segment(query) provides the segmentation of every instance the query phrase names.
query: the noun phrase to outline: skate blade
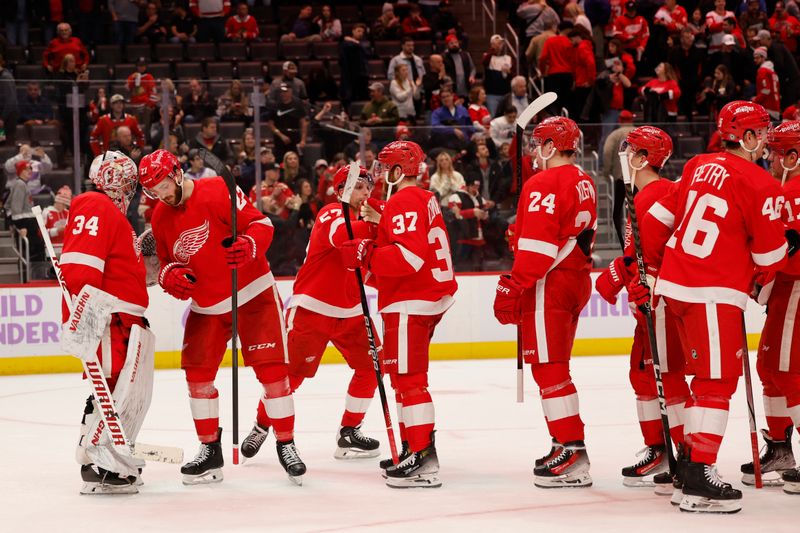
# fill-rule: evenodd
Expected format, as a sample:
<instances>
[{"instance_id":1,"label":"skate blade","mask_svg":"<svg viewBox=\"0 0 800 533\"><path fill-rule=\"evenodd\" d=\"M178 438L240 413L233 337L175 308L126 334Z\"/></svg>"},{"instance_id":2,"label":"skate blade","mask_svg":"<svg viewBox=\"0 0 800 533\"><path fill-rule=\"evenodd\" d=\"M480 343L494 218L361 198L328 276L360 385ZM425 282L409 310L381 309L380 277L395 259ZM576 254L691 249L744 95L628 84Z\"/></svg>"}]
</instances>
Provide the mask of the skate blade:
<instances>
[{"instance_id":1,"label":"skate blade","mask_svg":"<svg viewBox=\"0 0 800 533\"><path fill-rule=\"evenodd\" d=\"M137 487L143 486L144 484L143 480L142 480L141 476L137 476L133 484Z\"/></svg>"},{"instance_id":2,"label":"skate blade","mask_svg":"<svg viewBox=\"0 0 800 533\"><path fill-rule=\"evenodd\" d=\"M593 483L591 476L587 473L577 475L550 477L534 476L534 484L536 487L548 489L553 488L582 488L591 487Z\"/></svg>"},{"instance_id":3,"label":"skate blade","mask_svg":"<svg viewBox=\"0 0 800 533\"><path fill-rule=\"evenodd\" d=\"M653 476L645 476L643 477L623 477L623 485L626 487L635 488L648 487L650 488L655 487L655 483L653 480Z\"/></svg>"},{"instance_id":4,"label":"skate blade","mask_svg":"<svg viewBox=\"0 0 800 533\"><path fill-rule=\"evenodd\" d=\"M771 487L780 487L784 485L784 482L781 476L783 471L773 471L762 474L762 482L764 486ZM754 474L743 474L741 481L745 486L755 486L755 478Z\"/></svg>"},{"instance_id":5,"label":"skate blade","mask_svg":"<svg viewBox=\"0 0 800 533\"><path fill-rule=\"evenodd\" d=\"M376 457L380 455L380 451L379 447L374 450L367 450L356 448L346 448L338 447L334 454L334 458L340 460L354 460L372 458Z\"/></svg>"},{"instance_id":6,"label":"skate blade","mask_svg":"<svg viewBox=\"0 0 800 533\"><path fill-rule=\"evenodd\" d=\"M294 476L288 475L287 476L291 482L292 481L295 485L300 486L304 485L303 484L303 475L298 476Z\"/></svg>"},{"instance_id":7,"label":"skate blade","mask_svg":"<svg viewBox=\"0 0 800 533\"><path fill-rule=\"evenodd\" d=\"M715 500L699 496L684 495L679 507L682 512L704 513L717 514L732 514L741 511L741 500Z\"/></svg>"},{"instance_id":8,"label":"skate blade","mask_svg":"<svg viewBox=\"0 0 800 533\"><path fill-rule=\"evenodd\" d=\"M683 494L682 489L675 489L673 486L673 494L672 492L670 503L674 506L679 506L681 503L683 499Z\"/></svg>"},{"instance_id":9,"label":"skate blade","mask_svg":"<svg viewBox=\"0 0 800 533\"><path fill-rule=\"evenodd\" d=\"M199 475L193 475L183 474L182 484L189 486L200 485L223 482L223 473L221 468L216 469L211 469L204 473Z\"/></svg>"},{"instance_id":10,"label":"skate blade","mask_svg":"<svg viewBox=\"0 0 800 533\"><path fill-rule=\"evenodd\" d=\"M670 484L654 484L655 486L654 490L654 494L661 496L671 496L674 492L674 487Z\"/></svg>"},{"instance_id":11,"label":"skate blade","mask_svg":"<svg viewBox=\"0 0 800 533\"><path fill-rule=\"evenodd\" d=\"M138 490L136 486L132 485L111 485L99 483L85 482L79 494L86 495L108 495L131 494L138 494Z\"/></svg>"},{"instance_id":12,"label":"skate blade","mask_svg":"<svg viewBox=\"0 0 800 533\"><path fill-rule=\"evenodd\" d=\"M420 488L438 488L442 486L442 483L436 474L424 474L405 478L400 478L386 477L386 485L391 488L399 489Z\"/></svg>"},{"instance_id":13,"label":"skate blade","mask_svg":"<svg viewBox=\"0 0 800 533\"><path fill-rule=\"evenodd\" d=\"M787 494L800 495L800 483L789 482L785 482L783 486L783 491Z\"/></svg>"}]
</instances>

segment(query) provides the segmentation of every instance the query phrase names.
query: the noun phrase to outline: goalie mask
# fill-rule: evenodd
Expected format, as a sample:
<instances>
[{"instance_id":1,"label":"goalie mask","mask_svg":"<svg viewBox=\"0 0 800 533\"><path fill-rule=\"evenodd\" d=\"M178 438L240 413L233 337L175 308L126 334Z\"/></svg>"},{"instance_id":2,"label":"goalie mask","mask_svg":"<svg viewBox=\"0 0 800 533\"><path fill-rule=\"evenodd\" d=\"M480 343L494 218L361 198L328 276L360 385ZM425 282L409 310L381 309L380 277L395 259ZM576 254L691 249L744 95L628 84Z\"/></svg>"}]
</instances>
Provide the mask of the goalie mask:
<instances>
[{"instance_id":1,"label":"goalie mask","mask_svg":"<svg viewBox=\"0 0 800 533\"><path fill-rule=\"evenodd\" d=\"M137 179L137 167L131 158L118 151L108 151L94 158L89 171L89 178L97 189L105 193L125 215L129 204L136 191Z\"/></svg>"}]
</instances>

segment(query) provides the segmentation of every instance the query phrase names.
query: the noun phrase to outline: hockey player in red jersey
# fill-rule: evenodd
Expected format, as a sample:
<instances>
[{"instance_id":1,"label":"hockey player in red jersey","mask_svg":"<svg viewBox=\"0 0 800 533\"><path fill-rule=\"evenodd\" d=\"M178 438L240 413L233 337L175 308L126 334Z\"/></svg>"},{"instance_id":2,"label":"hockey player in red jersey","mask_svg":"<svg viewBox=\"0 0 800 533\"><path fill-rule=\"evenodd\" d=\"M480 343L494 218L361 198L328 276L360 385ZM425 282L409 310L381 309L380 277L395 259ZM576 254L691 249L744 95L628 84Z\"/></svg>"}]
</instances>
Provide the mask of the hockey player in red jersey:
<instances>
[{"instance_id":1,"label":"hockey player in red jersey","mask_svg":"<svg viewBox=\"0 0 800 533\"><path fill-rule=\"evenodd\" d=\"M718 118L718 128L724 143L724 152L699 155L687 162L679 185L673 193L658 202L659 209L644 216L643 231L648 232L651 223L673 230L666 247L654 293L663 296L676 318L685 353L691 357L695 374L691 384L691 398L686 405L686 431L687 461L678 471L682 492L681 510L692 512L732 513L740 510L742 493L719 478L715 464L726 426L730 401L742 372L742 351L746 341L742 333L743 315L754 270L768 272L782 269L786 263L787 244L777 202L782 202L780 188L776 180L755 163L763 154L770 120L765 108L752 102L734 101L723 107Z\"/></svg>"},{"instance_id":2,"label":"hockey player in red jersey","mask_svg":"<svg viewBox=\"0 0 800 533\"><path fill-rule=\"evenodd\" d=\"M117 381L128 359L128 347L133 335L146 328L144 314L149 302L145 279L146 273L135 235L125 215L129 203L136 189L137 177L136 165L130 158L118 152L106 152L93 160L89 176L97 191L85 192L72 200L70 214L66 227L60 264L69 293L75 298L85 286L95 287L117 298L118 302L97 353L110 389L118 401ZM90 494L105 493L136 493L135 478L125 477L93 463L94 448L101 447L102 419L94 405L94 397L90 396L86 403L76 457L81 465L81 474L85 484L82 492ZM129 439L134 440L145 413L141 413L125 428ZM152 368L143 369L137 379L142 380L148 373L152 379ZM69 316L65 303L63 316ZM121 420L125 421L124 413L120 413Z\"/></svg>"},{"instance_id":3,"label":"hockey player in red jersey","mask_svg":"<svg viewBox=\"0 0 800 533\"><path fill-rule=\"evenodd\" d=\"M186 322L181 360L189 390L191 410L201 447L196 458L181 468L185 484L196 484L222 481L221 429L218 425L219 397L213 382L231 336L231 289L229 269L238 268L239 335L245 365L250 366L265 390L261 401L266 411L265 427L272 426L276 434L278 458L292 480L299 483L306 468L297 453L294 442L294 406L288 379L288 367L281 301L265 255L273 234L272 222L253 207L241 191L237 189L237 239L231 243L230 196L221 176L193 181L184 179L178 159L165 150L158 150L143 158L140 164L139 179L146 194L162 201L153 209L152 228L161 265L159 284L167 293L181 300L191 299L190 311Z\"/></svg>"},{"instance_id":4,"label":"hockey player in red jersey","mask_svg":"<svg viewBox=\"0 0 800 533\"><path fill-rule=\"evenodd\" d=\"M347 459L376 457L379 453L379 442L362 434L360 427L377 386L377 382L360 304L359 291L355 278L344 266L338 249L348 238L340 203L331 203L320 209L311 232L305 261L296 276L286 318L288 343L290 384L293 392L307 379L315 375L329 340L340 351L354 372L347 391L345 409L337 436L336 459ZM257 424L242 446L242 454L246 457L254 456L263 441L259 435L265 435L266 412L259 406ZM351 199L353 218L372 190L372 177L362 167L360 177ZM352 224L354 235L360 238L374 238L377 232L375 224L353 219ZM349 164L339 169L334 175L332 185L336 195L341 194L350 169Z\"/></svg>"},{"instance_id":5,"label":"hockey player in red jersey","mask_svg":"<svg viewBox=\"0 0 800 533\"><path fill-rule=\"evenodd\" d=\"M800 297L800 259L793 254L786 267L774 275L761 275L757 281L757 302L767 305L768 310L758 350L757 368L763 387L763 404L768 429L762 430L766 444L766 450L760 462L764 485L783 485L786 492L800 495L800 471L795 468L796 464L791 445L792 427L797 427L800 433L800 342L798 314L798 301ZM787 121L769 132L770 171L783 185L784 204L777 207L788 230L800 230L800 157L800 121ZM742 466L742 483L754 485L754 466L751 462Z\"/></svg>"},{"instance_id":6,"label":"hockey player in red jersey","mask_svg":"<svg viewBox=\"0 0 800 533\"><path fill-rule=\"evenodd\" d=\"M378 155L379 173L396 191L386 203L380 219L377 239L359 238L345 242L340 249L345 267L352 269L366 267L378 290L378 306L384 322L384 344L381 358L384 371L389 374L400 408L400 434L405 448L397 466L384 461L388 487L440 487L439 467L434 440L434 408L428 386L429 344L435 329L445 312L453 303L457 285L453 271L449 241L438 201L434 194L417 186L417 181L425 156L418 144L408 141L396 141L387 145Z\"/></svg>"},{"instance_id":7,"label":"hockey player in red jersey","mask_svg":"<svg viewBox=\"0 0 800 533\"><path fill-rule=\"evenodd\" d=\"M637 415L646 447L639 463L622 469L625 486L653 486L653 477L668 470L665 442L646 322L641 312L636 308L635 315L637 321L631 353L629 378L636 396ZM669 193L673 186L672 182L658 175L671 154L673 146L670 136L660 128L643 126L633 130L627 135L624 146L636 191L634 201L637 213L645 214L655 202ZM683 443L683 407L689 395L684 376L684 355L678 336L675 320L661 298L656 298L653 307L653 318L671 437L680 449ZM615 304L620 290L632 282L639 282L630 218L626 226L624 255L616 257L596 280L596 290L607 302ZM654 280L657 275L659 265L649 257L645 257L647 275ZM642 242L659 237L639 233ZM666 238L661 237L661 248L666 244ZM671 477L668 484L671 490Z\"/></svg>"},{"instance_id":8,"label":"hockey player in red jersey","mask_svg":"<svg viewBox=\"0 0 800 533\"><path fill-rule=\"evenodd\" d=\"M530 365L534 379L539 387L543 410L553 441L551 451L535 463L534 483L542 488L590 486L589 462L584 443L584 425L579 414L578 395L570 376L569 361L579 315L591 296L591 253L596 225L596 193L592 179L573 163L581 133L574 121L563 117L552 117L538 124L532 134L536 164L543 170L524 183L517 210L516 230L517 234L516 253L511 275L501 276L495 296L494 312L500 324L520 324L523 356Z\"/></svg>"}]
</instances>

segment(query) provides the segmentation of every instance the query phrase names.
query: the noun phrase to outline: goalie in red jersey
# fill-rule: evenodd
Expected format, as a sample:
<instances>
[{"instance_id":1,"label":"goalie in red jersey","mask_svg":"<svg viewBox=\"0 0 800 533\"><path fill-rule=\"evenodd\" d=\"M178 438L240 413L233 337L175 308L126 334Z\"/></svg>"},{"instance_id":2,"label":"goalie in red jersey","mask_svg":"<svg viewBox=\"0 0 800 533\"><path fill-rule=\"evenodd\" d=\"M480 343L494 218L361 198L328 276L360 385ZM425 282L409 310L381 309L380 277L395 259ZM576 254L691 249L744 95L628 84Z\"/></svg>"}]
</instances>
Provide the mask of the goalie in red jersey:
<instances>
[{"instance_id":1,"label":"goalie in red jersey","mask_svg":"<svg viewBox=\"0 0 800 533\"><path fill-rule=\"evenodd\" d=\"M161 264L159 283L167 293L181 300L192 299L185 329L180 363L186 374L192 414L201 448L196 458L181 468L185 484L221 482L223 461L219 423L219 399L214 380L232 334L230 269L238 268L239 335L245 365L251 366L263 388L264 425L275 430L279 461L291 478L299 484L306 467L297 454L294 442L294 405L288 378L288 364L281 301L265 253L272 239L273 229L270 220L255 209L237 188L237 239L231 243L231 201L226 184L220 176L196 181L184 179L180 164L175 156L164 150L158 150L142 158L138 176L146 195L161 200L154 209L152 227ZM257 436L263 442L266 431Z\"/></svg>"}]
</instances>

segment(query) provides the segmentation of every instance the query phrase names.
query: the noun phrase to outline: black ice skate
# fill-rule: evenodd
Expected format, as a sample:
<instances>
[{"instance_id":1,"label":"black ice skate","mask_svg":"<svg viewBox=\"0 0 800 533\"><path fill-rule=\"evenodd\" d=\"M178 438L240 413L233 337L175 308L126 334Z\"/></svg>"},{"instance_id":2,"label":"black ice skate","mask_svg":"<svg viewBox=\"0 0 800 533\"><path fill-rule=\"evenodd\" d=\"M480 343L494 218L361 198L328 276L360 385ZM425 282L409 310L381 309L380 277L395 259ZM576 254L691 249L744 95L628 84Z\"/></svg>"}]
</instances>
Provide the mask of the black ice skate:
<instances>
[{"instance_id":1,"label":"black ice skate","mask_svg":"<svg viewBox=\"0 0 800 533\"><path fill-rule=\"evenodd\" d=\"M431 444L423 450L415 452L409 451L408 455L396 465L386 469L386 485L392 488L440 488L442 484L438 476L439 466L438 457L435 447L434 432L431 432Z\"/></svg>"},{"instance_id":2,"label":"black ice skate","mask_svg":"<svg viewBox=\"0 0 800 533\"><path fill-rule=\"evenodd\" d=\"M284 468L291 481L300 486L302 485L302 477L306 472L306 466L300 458L297 451L294 441L292 440L285 442L276 442L277 453L281 466Z\"/></svg>"},{"instance_id":3,"label":"black ice skate","mask_svg":"<svg viewBox=\"0 0 800 533\"><path fill-rule=\"evenodd\" d=\"M254 457L260 449L268 435L269 427L265 428L256 423L242 443L240 450L242 456L246 459Z\"/></svg>"},{"instance_id":4,"label":"black ice skate","mask_svg":"<svg viewBox=\"0 0 800 533\"><path fill-rule=\"evenodd\" d=\"M732 514L741 510L741 504L742 492L734 488L729 484L721 480L714 465L694 462L690 461L685 465L683 475L683 498L680 504L681 511L687 512Z\"/></svg>"},{"instance_id":5,"label":"black ice skate","mask_svg":"<svg viewBox=\"0 0 800 533\"><path fill-rule=\"evenodd\" d=\"M394 463L391 457L380 461L379 465L382 471L382 476L385 480L387 478L386 471L389 468L394 466ZM402 449L399 454L398 458L398 462L401 462L407 458L410 453L408 441L402 441Z\"/></svg>"},{"instance_id":6,"label":"black ice skate","mask_svg":"<svg viewBox=\"0 0 800 533\"><path fill-rule=\"evenodd\" d=\"M622 469L623 481L623 485L627 487L655 487L654 477L659 474L668 470L668 463L664 445L657 445L655 446L649 446L641 450L637 455L642 458L639 462L631 466L626 467Z\"/></svg>"},{"instance_id":7,"label":"black ice skate","mask_svg":"<svg viewBox=\"0 0 800 533\"><path fill-rule=\"evenodd\" d=\"M760 459L760 463L763 483L766 486L782 486L784 482L781 475L784 471L793 469L796 465L793 453L790 439L792 431L792 425L785 430L785 439L781 441L771 439L767 430L762 429L762 433L766 444L764 452ZM741 465L742 479L742 483L749 486L755 485L754 464L751 462L745 464Z\"/></svg>"},{"instance_id":8,"label":"black ice skate","mask_svg":"<svg viewBox=\"0 0 800 533\"><path fill-rule=\"evenodd\" d=\"M122 477L118 474L114 473L91 464L81 466L81 477L84 483L80 493L85 495L116 494L137 494L138 490L135 484L136 476Z\"/></svg>"},{"instance_id":9,"label":"black ice skate","mask_svg":"<svg viewBox=\"0 0 800 533\"><path fill-rule=\"evenodd\" d=\"M193 485L215 483L221 482L223 478L222 468L224 464L221 441L222 428L218 428L218 432L217 439L210 443L201 443L197 456L190 462L181 467L181 471L184 485Z\"/></svg>"},{"instance_id":10,"label":"black ice skate","mask_svg":"<svg viewBox=\"0 0 800 533\"><path fill-rule=\"evenodd\" d=\"M555 438L552 438L551 449L548 454L542 457L535 460L535 468L543 465L547 462L551 460L555 457L560 454L563 447Z\"/></svg>"},{"instance_id":11,"label":"black ice skate","mask_svg":"<svg viewBox=\"0 0 800 533\"><path fill-rule=\"evenodd\" d=\"M349 426L340 428L337 440L337 449L334 455L335 459L356 459L377 457L380 453L379 447L380 445L379 441L366 436L360 431L360 426L356 427Z\"/></svg>"},{"instance_id":12,"label":"black ice skate","mask_svg":"<svg viewBox=\"0 0 800 533\"><path fill-rule=\"evenodd\" d=\"M534 483L537 487L547 488L589 487L593 484L589 473L590 463L583 441L573 441L564 444L559 453L543 464L534 468Z\"/></svg>"},{"instance_id":13,"label":"black ice skate","mask_svg":"<svg viewBox=\"0 0 800 533\"><path fill-rule=\"evenodd\" d=\"M800 468L784 471L782 475L782 479L784 483L783 488L784 492L788 494L796 494L800 495Z\"/></svg>"}]
</instances>

